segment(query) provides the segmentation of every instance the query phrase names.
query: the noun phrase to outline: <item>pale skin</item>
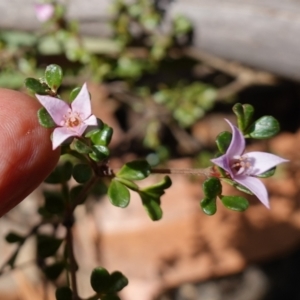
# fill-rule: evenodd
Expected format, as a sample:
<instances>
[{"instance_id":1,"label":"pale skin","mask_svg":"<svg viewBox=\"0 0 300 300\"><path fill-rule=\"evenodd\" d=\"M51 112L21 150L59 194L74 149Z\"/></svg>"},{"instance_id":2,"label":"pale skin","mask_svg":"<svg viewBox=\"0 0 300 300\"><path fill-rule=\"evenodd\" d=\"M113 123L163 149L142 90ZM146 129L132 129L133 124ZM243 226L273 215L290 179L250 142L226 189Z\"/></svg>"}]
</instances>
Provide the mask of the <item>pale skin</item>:
<instances>
[{"instance_id":1,"label":"pale skin","mask_svg":"<svg viewBox=\"0 0 300 300\"><path fill-rule=\"evenodd\" d=\"M52 150L52 146L50 138L51 131L40 126L37 119L37 111L41 106L37 100L25 94L16 91L5 89L0 89L0 166L0 216L2 216L15 206L33 191L46 178L56 165L58 161L60 153L59 149L55 151Z\"/></svg>"}]
</instances>

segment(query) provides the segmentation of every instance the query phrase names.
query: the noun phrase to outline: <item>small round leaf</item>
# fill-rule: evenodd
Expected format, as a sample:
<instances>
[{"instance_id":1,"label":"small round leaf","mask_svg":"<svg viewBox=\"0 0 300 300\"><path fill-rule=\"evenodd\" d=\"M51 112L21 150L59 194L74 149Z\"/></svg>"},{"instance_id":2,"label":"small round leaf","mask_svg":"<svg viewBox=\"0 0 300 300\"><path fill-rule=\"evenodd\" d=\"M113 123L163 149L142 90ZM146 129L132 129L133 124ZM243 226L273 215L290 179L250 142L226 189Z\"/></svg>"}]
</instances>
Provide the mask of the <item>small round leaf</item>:
<instances>
[{"instance_id":1,"label":"small round leaf","mask_svg":"<svg viewBox=\"0 0 300 300\"><path fill-rule=\"evenodd\" d=\"M92 146L93 153L89 153L90 158L97 162L102 161L108 157L110 153L109 149L105 146L101 145L96 145Z\"/></svg>"},{"instance_id":2,"label":"small round leaf","mask_svg":"<svg viewBox=\"0 0 300 300\"><path fill-rule=\"evenodd\" d=\"M62 239L58 239L54 237L46 235L37 235L37 254L39 258L45 258L54 255L60 246L62 242Z\"/></svg>"},{"instance_id":3,"label":"small round leaf","mask_svg":"<svg viewBox=\"0 0 300 300\"><path fill-rule=\"evenodd\" d=\"M41 126L45 127L46 128L52 128L57 126L47 111L44 107L43 107L39 109L37 113L38 120Z\"/></svg>"},{"instance_id":4,"label":"small round leaf","mask_svg":"<svg viewBox=\"0 0 300 300\"><path fill-rule=\"evenodd\" d=\"M249 206L249 204L248 200L240 196L222 196L220 197L222 202L225 207L232 210L241 212L246 210Z\"/></svg>"},{"instance_id":5,"label":"small round leaf","mask_svg":"<svg viewBox=\"0 0 300 300\"><path fill-rule=\"evenodd\" d=\"M57 91L57 90L60 86L62 82L63 74L61 67L55 64L48 65L45 71L45 78L47 83L51 89L53 91Z\"/></svg>"},{"instance_id":6,"label":"small round leaf","mask_svg":"<svg viewBox=\"0 0 300 300\"><path fill-rule=\"evenodd\" d=\"M254 112L254 107L252 105L248 104L244 104L243 106L244 112L244 117L245 129L249 127L248 126L252 123L252 120Z\"/></svg>"},{"instance_id":7,"label":"small round leaf","mask_svg":"<svg viewBox=\"0 0 300 300\"><path fill-rule=\"evenodd\" d=\"M94 145L101 145L105 146L109 145L110 142L113 134L113 129L106 124L103 124L103 127L99 130L98 130L93 134L91 135L91 139Z\"/></svg>"},{"instance_id":8,"label":"small round leaf","mask_svg":"<svg viewBox=\"0 0 300 300\"><path fill-rule=\"evenodd\" d=\"M103 293L108 291L110 282L110 275L108 271L104 268L100 267L96 268L92 271L92 273L90 279L91 286L95 292L99 293Z\"/></svg>"},{"instance_id":9,"label":"small round leaf","mask_svg":"<svg viewBox=\"0 0 300 300\"><path fill-rule=\"evenodd\" d=\"M72 300L73 298L73 294L72 290L68 287L60 287L59 289L58 287L55 293L56 300Z\"/></svg>"},{"instance_id":10,"label":"small round leaf","mask_svg":"<svg viewBox=\"0 0 300 300\"><path fill-rule=\"evenodd\" d=\"M47 95L47 87L44 85L38 80L34 78L29 78L25 79L25 84L26 88L30 90L36 94L43 95Z\"/></svg>"},{"instance_id":11,"label":"small round leaf","mask_svg":"<svg viewBox=\"0 0 300 300\"><path fill-rule=\"evenodd\" d=\"M83 142L75 138L72 142L70 146L70 148L78 152L79 153L84 154L88 154L93 152L93 149L87 145Z\"/></svg>"},{"instance_id":12,"label":"small round leaf","mask_svg":"<svg viewBox=\"0 0 300 300\"><path fill-rule=\"evenodd\" d=\"M61 193L60 193L53 191L45 191L43 192L45 199L45 206L44 206L47 211L48 212L52 214L59 214L63 212L64 210L64 201L62 196Z\"/></svg>"},{"instance_id":13,"label":"small round leaf","mask_svg":"<svg viewBox=\"0 0 300 300\"><path fill-rule=\"evenodd\" d=\"M138 161L133 161L128 163L124 165L121 169L116 175L117 177L121 177L130 180L140 180L144 179L150 175L151 173L151 167L147 161L143 160L136 160Z\"/></svg>"},{"instance_id":14,"label":"small round leaf","mask_svg":"<svg viewBox=\"0 0 300 300\"><path fill-rule=\"evenodd\" d=\"M205 198L201 200L200 205L204 213L208 215L214 215L216 213L217 209L216 202L216 198Z\"/></svg>"},{"instance_id":15,"label":"small round leaf","mask_svg":"<svg viewBox=\"0 0 300 300\"><path fill-rule=\"evenodd\" d=\"M252 125L251 126L247 133L251 138L260 139L266 139L275 136L280 130L280 126L278 122L274 117L270 116L264 116L259 119Z\"/></svg>"},{"instance_id":16,"label":"small round leaf","mask_svg":"<svg viewBox=\"0 0 300 300\"><path fill-rule=\"evenodd\" d=\"M86 164L78 164L74 166L73 170L73 174L72 174L74 179L79 183L84 183L88 181L92 176L93 174L93 170L90 165Z\"/></svg>"},{"instance_id":17,"label":"small round leaf","mask_svg":"<svg viewBox=\"0 0 300 300\"><path fill-rule=\"evenodd\" d=\"M128 280L121 272L117 271L116 271L112 273L111 272L110 279L110 287L109 291L112 292L117 292L121 291L124 287L128 285Z\"/></svg>"},{"instance_id":18,"label":"small round leaf","mask_svg":"<svg viewBox=\"0 0 300 300\"><path fill-rule=\"evenodd\" d=\"M70 94L69 99L70 99L69 101L70 103L75 100L75 99L81 90L81 87L77 87L73 89Z\"/></svg>"},{"instance_id":19,"label":"small round leaf","mask_svg":"<svg viewBox=\"0 0 300 300\"><path fill-rule=\"evenodd\" d=\"M154 195L151 193L146 192L144 191L140 191L139 194L142 200L143 205L148 214L151 219L151 220L156 221L161 219L163 214L162 210L160 206L160 195Z\"/></svg>"},{"instance_id":20,"label":"small round leaf","mask_svg":"<svg viewBox=\"0 0 300 300\"><path fill-rule=\"evenodd\" d=\"M266 178L270 177L274 175L276 171L276 167L273 167L273 168L259 175L257 175L257 177L262 178Z\"/></svg>"},{"instance_id":21,"label":"small round leaf","mask_svg":"<svg viewBox=\"0 0 300 300\"><path fill-rule=\"evenodd\" d=\"M16 233L12 232L8 233L5 237L5 240L9 243L20 243L24 242L25 238L22 236Z\"/></svg>"},{"instance_id":22,"label":"small round leaf","mask_svg":"<svg viewBox=\"0 0 300 300\"><path fill-rule=\"evenodd\" d=\"M207 198L211 199L216 198L216 196L220 195L222 191L222 187L221 183L219 179L215 177L212 177L203 182L203 190L206 197Z\"/></svg>"},{"instance_id":23,"label":"small round leaf","mask_svg":"<svg viewBox=\"0 0 300 300\"><path fill-rule=\"evenodd\" d=\"M44 273L48 279L52 280L56 280L60 275L63 271L65 267L65 264L61 262L57 262L53 264L45 267L43 270Z\"/></svg>"},{"instance_id":24,"label":"small round leaf","mask_svg":"<svg viewBox=\"0 0 300 300\"><path fill-rule=\"evenodd\" d=\"M216 139L216 143L219 151L223 154L226 153L227 150L230 144L232 138L232 134L230 132L224 131L219 134Z\"/></svg>"},{"instance_id":25,"label":"small round leaf","mask_svg":"<svg viewBox=\"0 0 300 300\"><path fill-rule=\"evenodd\" d=\"M115 179L113 179L110 184L108 190L108 196L112 204L118 207L124 208L127 207L130 201L130 193L126 186L117 180Z\"/></svg>"}]
</instances>

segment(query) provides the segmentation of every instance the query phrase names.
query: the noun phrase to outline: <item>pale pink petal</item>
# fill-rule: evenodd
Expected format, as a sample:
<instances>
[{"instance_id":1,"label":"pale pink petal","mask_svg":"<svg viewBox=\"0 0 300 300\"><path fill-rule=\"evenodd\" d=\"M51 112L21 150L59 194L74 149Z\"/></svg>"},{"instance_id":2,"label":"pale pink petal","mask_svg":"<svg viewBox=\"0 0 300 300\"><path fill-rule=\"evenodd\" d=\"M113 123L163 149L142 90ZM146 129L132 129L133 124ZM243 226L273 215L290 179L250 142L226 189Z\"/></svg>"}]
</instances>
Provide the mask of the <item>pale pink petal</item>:
<instances>
[{"instance_id":1,"label":"pale pink petal","mask_svg":"<svg viewBox=\"0 0 300 300\"><path fill-rule=\"evenodd\" d=\"M76 132L73 131L65 127L58 127L54 129L52 139L52 146L54 151L58 146L59 146L66 140L70 137L75 136L77 136Z\"/></svg>"},{"instance_id":2,"label":"pale pink petal","mask_svg":"<svg viewBox=\"0 0 300 300\"><path fill-rule=\"evenodd\" d=\"M91 104L89 92L88 92L86 83L82 86L81 90L77 96L71 104L72 110L72 111L80 113L82 120L84 120L88 118L91 114Z\"/></svg>"},{"instance_id":3,"label":"pale pink petal","mask_svg":"<svg viewBox=\"0 0 300 300\"><path fill-rule=\"evenodd\" d=\"M34 6L35 12L37 19L41 22L45 22L49 20L53 15L54 11L54 6L51 4L35 4Z\"/></svg>"},{"instance_id":4,"label":"pale pink petal","mask_svg":"<svg viewBox=\"0 0 300 300\"><path fill-rule=\"evenodd\" d=\"M84 124L91 126L96 126L98 125L97 118L93 115L92 115L89 117L85 120L84 119Z\"/></svg>"},{"instance_id":5,"label":"pale pink petal","mask_svg":"<svg viewBox=\"0 0 300 300\"><path fill-rule=\"evenodd\" d=\"M63 116L68 113L69 108L70 109L69 105L65 102L59 99L49 96L45 96L36 94L36 96L39 101L44 107L50 115L56 124L60 126L62 121L64 120Z\"/></svg>"},{"instance_id":6,"label":"pale pink petal","mask_svg":"<svg viewBox=\"0 0 300 300\"><path fill-rule=\"evenodd\" d=\"M262 182L257 178L249 176L239 176L234 178L234 181L244 186L250 190L267 208L270 208L269 200L268 195L266 188Z\"/></svg>"},{"instance_id":7,"label":"pale pink petal","mask_svg":"<svg viewBox=\"0 0 300 300\"><path fill-rule=\"evenodd\" d=\"M226 152L226 156L227 155L229 159L231 159L235 156L241 156L243 153L245 149L245 139L241 131L228 120L226 118L225 120L229 125L231 127L232 133L232 139L230 144Z\"/></svg>"},{"instance_id":8,"label":"pale pink petal","mask_svg":"<svg viewBox=\"0 0 300 300\"><path fill-rule=\"evenodd\" d=\"M74 127L74 129L76 132L76 136L82 136L86 129L87 129L88 125L83 123L84 124L79 125L81 126L76 127L76 130Z\"/></svg>"},{"instance_id":9,"label":"pale pink petal","mask_svg":"<svg viewBox=\"0 0 300 300\"><path fill-rule=\"evenodd\" d=\"M226 153L223 155L217 158L213 159L211 159L211 163L212 162L216 165L220 167L230 174L231 178L232 177L234 176L232 171L230 167L230 163L229 158Z\"/></svg>"},{"instance_id":10,"label":"pale pink petal","mask_svg":"<svg viewBox=\"0 0 300 300\"><path fill-rule=\"evenodd\" d=\"M262 152L250 152L245 154L245 156L249 159L252 164L252 168L249 175L258 175L263 173L280 164L289 161L273 154Z\"/></svg>"}]
</instances>

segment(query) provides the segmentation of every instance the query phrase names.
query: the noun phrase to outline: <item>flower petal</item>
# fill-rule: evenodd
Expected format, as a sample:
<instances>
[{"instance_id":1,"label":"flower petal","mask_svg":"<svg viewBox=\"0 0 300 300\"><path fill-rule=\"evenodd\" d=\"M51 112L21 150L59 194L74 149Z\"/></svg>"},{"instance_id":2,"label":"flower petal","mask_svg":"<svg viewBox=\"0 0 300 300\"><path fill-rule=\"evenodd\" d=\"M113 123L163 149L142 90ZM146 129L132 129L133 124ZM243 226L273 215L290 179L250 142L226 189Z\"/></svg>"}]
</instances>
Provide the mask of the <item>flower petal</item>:
<instances>
[{"instance_id":1,"label":"flower petal","mask_svg":"<svg viewBox=\"0 0 300 300\"><path fill-rule=\"evenodd\" d=\"M249 176L239 176L234 178L234 181L244 186L250 190L267 208L270 208L268 193L264 184L257 178Z\"/></svg>"},{"instance_id":2,"label":"flower petal","mask_svg":"<svg viewBox=\"0 0 300 300\"><path fill-rule=\"evenodd\" d=\"M233 179L233 175L234 176L229 164L229 159L227 155L228 154L225 154L221 156L214 159L211 159L211 163L212 162L216 165L220 167L230 174L230 175Z\"/></svg>"},{"instance_id":3,"label":"flower petal","mask_svg":"<svg viewBox=\"0 0 300 300\"><path fill-rule=\"evenodd\" d=\"M231 127L232 133L232 139L230 144L226 152L226 153L230 160L231 159L235 156L241 156L243 153L245 149L245 139L241 131L228 120L226 118L225 120L229 125Z\"/></svg>"},{"instance_id":4,"label":"flower petal","mask_svg":"<svg viewBox=\"0 0 300 300\"><path fill-rule=\"evenodd\" d=\"M46 4L48 3L42 4L38 4L38 3L34 5L34 7L37 19L41 22L45 22L47 21L53 16L54 12L54 6L51 4Z\"/></svg>"},{"instance_id":5,"label":"flower petal","mask_svg":"<svg viewBox=\"0 0 300 300\"><path fill-rule=\"evenodd\" d=\"M87 118L84 122L84 124L91 126L97 126L98 124L97 118L93 115L91 115L91 116Z\"/></svg>"},{"instance_id":6,"label":"flower petal","mask_svg":"<svg viewBox=\"0 0 300 300\"><path fill-rule=\"evenodd\" d=\"M258 175L263 173L280 164L289 161L273 154L268 153L264 152L250 152L243 155L245 156L253 163L252 168L250 171L250 175Z\"/></svg>"},{"instance_id":7,"label":"flower petal","mask_svg":"<svg viewBox=\"0 0 300 300\"><path fill-rule=\"evenodd\" d=\"M71 102L72 111L75 112L80 113L82 120L84 120L88 118L91 114L91 104L89 92L88 93L86 82L82 87L79 93L72 103Z\"/></svg>"},{"instance_id":8,"label":"flower petal","mask_svg":"<svg viewBox=\"0 0 300 300\"><path fill-rule=\"evenodd\" d=\"M64 121L63 116L68 113L68 111L70 108L68 104L60 99L49 96L45 96L36 94L36 96L39 101L44 107L50 115L56 124L60 126L63 119Z\"/></svg>"},{"instance_id":9,"label":"flower petal","mask_svg":"<svg viewBox=\"0 0 300 300\"><path fill-rule=\"evenodd\" d=\"M58 127L54 129L52 139L52 147L54 151L58 146L59 146L67 139L70 137L75 136L77 136L77 133L65 127Z\"/></svg>"},{"instance_id":10,"label":"flower petal","mask_svg":"<svg viewBox=\"0 0 300 300\"><path fill-rule=\"evenodd\" d=\"M86 129L87 129L88 125L86 124L81 124L80 126L76 127L75 131L76 130L74 135L78 136L82 136Z\"/></svg>"}]
</instances>

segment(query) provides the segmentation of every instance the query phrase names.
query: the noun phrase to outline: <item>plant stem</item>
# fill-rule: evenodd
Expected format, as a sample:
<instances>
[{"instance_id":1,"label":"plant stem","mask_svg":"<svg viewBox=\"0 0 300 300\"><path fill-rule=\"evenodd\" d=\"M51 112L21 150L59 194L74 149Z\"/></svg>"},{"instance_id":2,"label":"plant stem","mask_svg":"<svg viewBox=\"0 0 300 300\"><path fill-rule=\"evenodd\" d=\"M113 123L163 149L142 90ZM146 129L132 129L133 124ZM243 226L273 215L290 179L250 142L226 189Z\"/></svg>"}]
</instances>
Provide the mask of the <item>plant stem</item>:
<instances>
[{"instance_id":1,"label":"plant stem","mask_svg":"<svg viewBox=\"0 0 300 300\"><path fill-rule=\"evenodd\" d=\"M201 175L207 177L211 172L211 168L209 167L210 168L201 169L183 168L178 169L176 168L152 168L151 171L152 174L174 174L193 175Z\"/></svg>"},{"instance_id":2,"label":"plant stem","mask_svg":"<svg viewBox=\"0 0 300 300\"><path fill-rule=\"evenodd\" d=\"M86 196L87 196L88 192L96 182L98 180L97 176L93 176L85 185L77 197L72 205L72 212L73 212L78 204L82 203L82 202Z\"/></svg>"},{"instance_id":3,"label":"plant stem","mask_svg":"<svg viewBox=\"0 0 300 300\"><path fill-rule=\"evenodd\" d=\"M70 268L71 284L72 289L73 293L73 300L77 300L80 299L78 295L77 282L76 275L77 267L77 263L74 255L73 246L73 237L72 226L66 226L67 231L66 235L66 239L68 255Z\"/></svg>"}]
</instances>

